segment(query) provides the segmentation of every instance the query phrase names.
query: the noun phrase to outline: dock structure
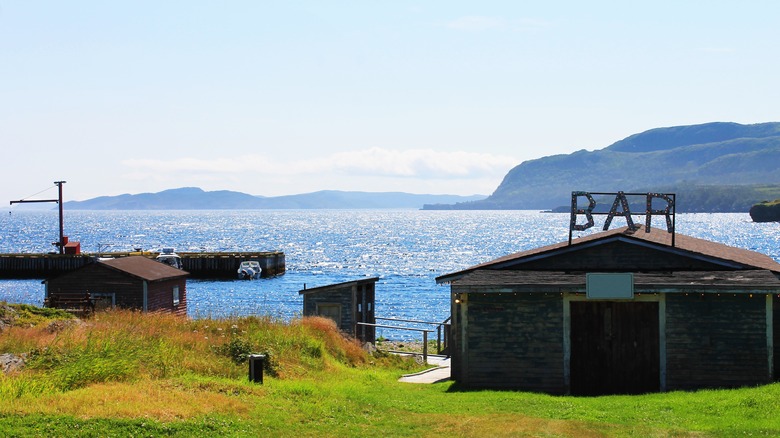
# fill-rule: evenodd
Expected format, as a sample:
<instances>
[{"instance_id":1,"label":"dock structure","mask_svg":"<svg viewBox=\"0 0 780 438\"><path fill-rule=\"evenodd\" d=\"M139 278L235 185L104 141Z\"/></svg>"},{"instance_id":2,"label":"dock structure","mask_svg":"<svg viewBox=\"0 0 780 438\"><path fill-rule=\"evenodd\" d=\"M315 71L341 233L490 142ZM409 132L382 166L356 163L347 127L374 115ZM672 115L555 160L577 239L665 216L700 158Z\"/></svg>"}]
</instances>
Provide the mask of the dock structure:
<instances>
[{"instance_id":1,"label":"dock structure","mask_svg":"<svg viewBox=\"0 0 780 438\"><path fill-rule=\"evenodd\" d=\"M134 255L142 255L154 259L160 254L156 252L113 252L109 253L91 254L84 253L74 254L30 253L0 254L0 279L29 279L46 278L70 272L91 263L97 258L116 258ZM268 277L283 274L286 270L284 253L277 251L270 252L177 252L181 258L183 270L190 272L190 278L234 279L237 275L237 268L242 261L251 260L258 261L262 269L262 277Z\"/></svg>"}]
</instances>

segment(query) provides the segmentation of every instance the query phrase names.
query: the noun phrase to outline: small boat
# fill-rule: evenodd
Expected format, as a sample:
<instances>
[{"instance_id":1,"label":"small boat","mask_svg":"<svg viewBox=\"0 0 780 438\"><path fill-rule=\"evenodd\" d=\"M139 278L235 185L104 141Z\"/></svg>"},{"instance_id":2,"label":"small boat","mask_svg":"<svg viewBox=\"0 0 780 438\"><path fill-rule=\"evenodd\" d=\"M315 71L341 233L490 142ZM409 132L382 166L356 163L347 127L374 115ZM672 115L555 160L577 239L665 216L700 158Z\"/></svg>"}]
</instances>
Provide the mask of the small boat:
<instances>
[{"instance_id":1,"label":"small boat","mask_svg":"<svg viewBox=\"0 0 780 438\"><path fill-rule=\"evenodd\" d=\"M256 261L242 261L237 271L238 275L238 279L244 279L248 280L260 278L262 271L260 264Z\"/></svg>"},{"instance_id":2,"label":"small boat","mask_svg":"<svg viewBox=\"0 0 780 438\"><path fill-rule=\"evenodd\" d=\"M183 269L181 258L178 254L176 254L174 248L162 248L161 252L155 259L160 262L168 265L178 269Z\"/></svg>"}]
</instances>

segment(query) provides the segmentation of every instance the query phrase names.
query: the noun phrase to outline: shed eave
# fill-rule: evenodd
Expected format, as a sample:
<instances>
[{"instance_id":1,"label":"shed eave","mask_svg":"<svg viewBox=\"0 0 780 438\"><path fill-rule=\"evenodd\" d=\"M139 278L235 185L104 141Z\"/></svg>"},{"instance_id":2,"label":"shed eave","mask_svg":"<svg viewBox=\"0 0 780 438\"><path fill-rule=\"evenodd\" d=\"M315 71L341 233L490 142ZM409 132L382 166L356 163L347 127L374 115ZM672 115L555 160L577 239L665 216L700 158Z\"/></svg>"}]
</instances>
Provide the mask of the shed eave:
<instances>
[{"instance_id":1,"label":"shed eave","mask_svg":"<svg viewBox=\"0 0 780 438\"><path fill-rule=\"evenodd\" d=\"M362 284L375 283L379 280L379 277L372 277L363 279L348 281L340 283L332 284L299 290L299 295L303 295L315 293L320 292L331 289L338 288L349 287Z\"/></svg>"}]
</instances>

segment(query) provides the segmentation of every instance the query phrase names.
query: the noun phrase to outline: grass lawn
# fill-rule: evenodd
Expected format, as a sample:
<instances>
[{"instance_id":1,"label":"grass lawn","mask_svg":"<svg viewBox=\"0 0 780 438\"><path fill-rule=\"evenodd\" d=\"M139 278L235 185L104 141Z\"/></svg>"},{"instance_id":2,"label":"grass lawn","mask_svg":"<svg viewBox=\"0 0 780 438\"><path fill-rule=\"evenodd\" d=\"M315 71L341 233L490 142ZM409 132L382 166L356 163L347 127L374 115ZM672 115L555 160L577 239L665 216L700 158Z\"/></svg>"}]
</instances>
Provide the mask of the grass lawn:
<instances>
[{"instance_id":1,"label":"grass lawn","mask_svg":"<svg viewBox=\"0 0 780 438\"><path fill-rule=\"evenodd\" d=\"M420 369L414 361L392 356L369 356L354 343L340 336L331 321L315 318L285 323L255 318L223 320L184 320L162 315L143 315L131 312L109 312L80 323L49 315L40 321L13 325L0 332L0 353L27 354L27 364L23 370L0 377L0 436L483 436L780 436L780 384L751 388L627 396L587 397L553 396L511 391L462 391L452 382L427 385L398 383L400 375ZM270 354L264 385L248 382L246 353L254 351Z\"/></svg>"}]
</instances>

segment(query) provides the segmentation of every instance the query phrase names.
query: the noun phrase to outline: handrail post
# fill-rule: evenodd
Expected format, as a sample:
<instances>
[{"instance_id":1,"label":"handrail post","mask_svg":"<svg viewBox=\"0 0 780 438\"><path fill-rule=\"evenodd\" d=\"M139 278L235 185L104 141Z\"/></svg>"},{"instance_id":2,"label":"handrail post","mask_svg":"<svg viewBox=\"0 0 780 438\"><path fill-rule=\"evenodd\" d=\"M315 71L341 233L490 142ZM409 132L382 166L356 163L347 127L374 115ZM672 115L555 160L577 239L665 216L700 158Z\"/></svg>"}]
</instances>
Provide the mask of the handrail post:
<instances>
[{"instance_id":1,"label":"handrail post","mask_svg":"<svg viewBox=\"0 0 780 438\"><path fill-rule=\"evenodd\" d=\"M451 353L449 350L450 345L451 329L451 324L447 324L445 327L444 334L444 346L445 350L448 350L447 357L448 355L448 358Z\"/></svg>"},{"instance_id":2,"label":"handrail post","mask_svg":"<svg viewBox=\"0 0 780 438\"><path fill-rule=\"evenodd\" d=\"M440 323L437 327L437 354L441 352L442 330L442 326Z\"/></svg>"},{"instance_id":3,"label":"handrail post","mask_svg":"<svg viewBox=\"0 0 780 438\"><path fill-rule=\"evenodd\" d=\"M425 364L427 364L428 348L428 344L427 340L428 336L427 337L428 333L427 331L423 331L423 359Z\"/></svg>"}]
</instances>

